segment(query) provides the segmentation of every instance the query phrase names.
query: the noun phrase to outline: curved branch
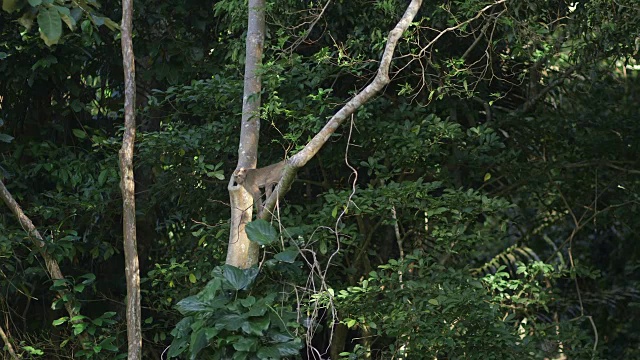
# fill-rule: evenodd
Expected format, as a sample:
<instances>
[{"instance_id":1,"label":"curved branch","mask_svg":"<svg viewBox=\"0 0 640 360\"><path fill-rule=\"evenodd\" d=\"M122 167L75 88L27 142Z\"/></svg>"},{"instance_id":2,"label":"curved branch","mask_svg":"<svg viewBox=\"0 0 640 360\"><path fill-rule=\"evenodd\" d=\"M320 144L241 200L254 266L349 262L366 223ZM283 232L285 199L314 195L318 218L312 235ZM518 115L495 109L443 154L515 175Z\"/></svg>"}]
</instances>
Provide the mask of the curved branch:
<instances>
[{"instance_id":1,"label":"curved branch","mask_svg":"<svg viewBox=\"0 0 640 360\"><path fill-rule=\"evenodd\" d=\"M0 197L18 220L23 229L27 232L29 238L38 249L45 262L48 274L53 280L63 280L64 278L58 263L45 249L46 242L31 220L23 211L20 206L5 186L0 180ZM72 293L64 289L58 291L60 297L69 297L69 300L64 302L64 306L71 319L79 315L79 308ZM73 323L78 323L82 320L72 320ZM86 340L86 335L82 333L81 337Z\"/></svg>"},{"instance_id":2,"label":"curved branch","mask_svg":"<svg viewBox=\"0 0 640 360\"><path fill-rule=\"evenodd\" d=\"M260 217L266 219L270 217L277 201L286 193L294 179L296 172L318 153L330 137L348 117L382 90L390 81L389 72L395 49L399 40L411 24L422 4L422 0L412 0L401 19L390 32L380 63L377 74L373 81L346 103L327 123L301 151L289 159L283 171L283 176L270 197L266 200L263 211Z\"/></svg>"}]
</instances>

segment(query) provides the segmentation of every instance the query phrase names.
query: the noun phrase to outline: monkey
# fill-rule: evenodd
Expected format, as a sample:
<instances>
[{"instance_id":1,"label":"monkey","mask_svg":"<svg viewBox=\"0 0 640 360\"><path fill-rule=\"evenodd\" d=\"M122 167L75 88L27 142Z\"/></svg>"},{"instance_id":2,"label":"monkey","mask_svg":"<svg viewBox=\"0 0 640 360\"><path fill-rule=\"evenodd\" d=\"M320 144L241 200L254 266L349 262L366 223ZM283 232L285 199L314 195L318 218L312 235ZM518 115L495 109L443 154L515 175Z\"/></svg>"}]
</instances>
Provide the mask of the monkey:
<instances>
[{"instance_id":1,"label":"monkey","mask_svg":"<svg viewBox=\"0 0 640 360\"><path fill-rule=\"evenodd\" d=\"M266 197L267 199L272 194L273 188L279 181L282 176L282 171L286 162L284 160L277 163L258 169L250 169L240 168L234 171L235 180L238 185L242 185L251 195L257 207L259 214L263 209L262 195L259 188L264 188Z\"/></svg>"}]
</instances>

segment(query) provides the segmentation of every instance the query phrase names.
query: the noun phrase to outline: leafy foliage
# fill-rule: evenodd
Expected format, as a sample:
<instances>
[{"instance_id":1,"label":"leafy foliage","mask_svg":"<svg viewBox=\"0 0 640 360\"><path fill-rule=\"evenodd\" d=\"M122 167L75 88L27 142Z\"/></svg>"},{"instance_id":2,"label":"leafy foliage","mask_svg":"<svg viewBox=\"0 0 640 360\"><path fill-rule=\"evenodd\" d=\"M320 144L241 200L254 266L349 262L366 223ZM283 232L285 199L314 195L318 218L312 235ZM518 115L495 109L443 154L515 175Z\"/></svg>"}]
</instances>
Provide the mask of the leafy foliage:
<instances>
[{"instance_id":1,"label":"leafy foliage","mask_svg":"<svg viewBox=\"0 0 640 360\"><path fill-rule=\"evenodd\" d=\"M223 265L229 233L227 184L236 159L242 91L246 2L226 0L214 2L154 1L136 3L135 33L140 127L135 151L138 237L142 277L145 358L160 358L166 347L173 358L407 358L534 359L557 358L637 358L640 339L638 222L639 172L638 44L640 16L631 0L564 3L538 0L525 2L455 1L425 4L399 46L392 68L393 80L380 96L363 106L302 171L279 206L273 225L259 220L246 226L250 237L262 247L261 268L242 270ZM116 156L119 146L123 86L117 26L119 3L72 2L3 0L0 16L0 177L46 239L44 249L34 248L8 209L0 210L0 303L14 346L22 357L109 359L125 356L124 272L121 245L121 204ZM345 102L373 78L389 30L405 10L406 0L324 2L287 0L267 2L268 31L264 55L259 165L273 163L300 149ZM55 257L67 279L51 282L38 253L43 250ZM74 296L83 315L71 320L61 309ZM69 297L55 297L56 289L70 289Z\"/></svg>"},{"instance_id":2,"label":"leafy foliage","mask_svg":"<svg viewBox=\"0 0 640 360\"><path fill-rule=\"evenodd\" d=\"M377 358L386 358L419 352L426 358L442 356L457 358L473 357L491 359L517 359L528 353L528 349L517 335L517 328L510 325L511 321L505 321L499 307L491 303L481 282L462 272L446 269L418 254L408 257L404 264L393 261L380 267L379 271L370 273L368 279L363 281L361 285L341 291L337 297L342 300L343 311L347 314L343 321L351 327L357 326L369 333L394 342L374 352ZM356 349L353 358L362 357L362 349Z\"/></svg>"},{"instance_id":3,"label":"leafy foliage","mask_svg":"<svg viewBox=\"0 0 640 360\"><path fill-rule=\"evenodd\" d=\"M241 269L227 265L213 269L212 280L196 295L188 297L178 302L177 309L185 316L172 332L174 338L168 353L168 357L174 357L186 351L189 359L216 358L253 359L279 359L297 354L303 344L295 334L298 327L295 314L290 307L281 305L275 292L260 296L247 291L248 286L253 283L257 274L257 268Z\"/></svg>"}]
</instances>

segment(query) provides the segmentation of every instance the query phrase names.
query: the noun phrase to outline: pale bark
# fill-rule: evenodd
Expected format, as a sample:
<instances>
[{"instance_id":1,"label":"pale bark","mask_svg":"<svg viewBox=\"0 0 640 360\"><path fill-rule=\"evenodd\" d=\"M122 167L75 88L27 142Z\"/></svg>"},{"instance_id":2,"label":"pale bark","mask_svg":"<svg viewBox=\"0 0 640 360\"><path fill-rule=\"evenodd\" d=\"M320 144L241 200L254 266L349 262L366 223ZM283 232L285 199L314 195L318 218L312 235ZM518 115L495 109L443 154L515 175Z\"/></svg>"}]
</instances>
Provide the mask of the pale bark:
<instances>
[{"instance_id":1,"label":"pale bark","mask_svg":"<svg viewBox=\"0 0 640 360\"><path fill-rule=\"evenodd\" d=\"M249 0L248 19L248 28L246 42L246 49L243 104L240 138L238 150L238 168L256 169L260 122L261 90L261 77L258 71L261 67L265 33L265 0ZM241 268L247 268L258 263L259 246L249 240L244 230L244 225L251 220L253 200L249 194L242 186L234 185L235 181L232 175L228 188L230 195L230 205L232 210L230 235L226 263Z\"/></svg>"},{"instance_id":2,"label":"pale bark","mask_svg":"<svg viewBox=\"0 0 640 360\"><path fill-rule=\"evenodd\" d=\"M7 335L4 331L4 330L0 325L0 337L3 341L6 346L9 353L12 359L19 359Z\"/></svg>"},{"instance_id":3,"label":"pale bark","mask_svg":"<svg viewBox=\"0 0 640 360\"><path fill-rule=\"evenodd\" d=\"M135 67L132 40L132 28L133 0L123 0L122 5L123 16L121 26L121 40L125 85L125 127L122 146L119 152L119 164L121 175L121 181L120 185L123 198L123 235L125 262L125 269L127 293L126 310L128 345L128 360L140 360L142 343L141 327L140 287L139 264L137 251L136 236L135 189L133 167L133 158L135 135L136 130L135 125Z\"/></svg>"},{"instance_id":4,"label":"pale bark","mask_svg":"<svg viewBox=\"0 0 640 360\"><path fill-rule=\"evenodd\" d=\"M319 133L297 154L288 160L283 171L283 176L270 197L266 201L263 211L258 216L263 219L270 218L276 203L289 189L297 171L316 155L329 138L350 115L381 91L390 82L389 71L395 48L404 31L408 29L421 5L422 0L412 0L403 16L389 35L377 74L373 81L344 105L327 123ZM255 168L257 156L257 146L259 135L259 108L260 104L261 78L256 71L261 65L265 28L264 17L264 0L249 0L249 24L246 45L245 83L244 87L242 125L241 130L238 167ZM237 212L250 211L252 207L245 202L235 203L241 199L246 199L246 190L241 186L236 186L232 176L228 189L230 193L232 216L227 263L239 267L247 267L256 264L258 260L258 245L249 241L244 230L244 225L240 223L241 219L251 220L251 216L240 216ZM232 194L237 191L241 194Z\"/></svg>"},{"instance_id":5,"label":"pale bark","mask_svg":"<svg viewBox=\"0 0 640 360\"><path fill-rule=\"evenodd\" d=\"M241 268L248 268L257 263L259 251L257 245L248 240L245 230L245 225L252 219L253 209L253 200L249 192L239 185L233 185L233 177L228 187L230 195L231 211L231 220L230 237L226 263Z\"/></svg>"}]
</instances>

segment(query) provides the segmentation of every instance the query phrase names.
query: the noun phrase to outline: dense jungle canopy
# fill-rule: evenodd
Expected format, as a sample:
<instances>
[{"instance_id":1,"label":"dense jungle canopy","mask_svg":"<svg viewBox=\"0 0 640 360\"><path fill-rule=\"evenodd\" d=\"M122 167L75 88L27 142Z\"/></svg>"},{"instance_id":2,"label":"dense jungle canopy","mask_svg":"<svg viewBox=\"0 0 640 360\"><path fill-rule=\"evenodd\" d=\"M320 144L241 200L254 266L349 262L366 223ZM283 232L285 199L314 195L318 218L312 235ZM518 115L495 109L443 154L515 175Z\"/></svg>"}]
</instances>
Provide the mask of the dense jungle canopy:
<instances>
[{"instance_id":1,"label":"dense jungle canopy","mask_svg":"<svg viewBox=\"0 0 640 360\"><path fill-rule=\"evenodd\" d=\"M249 8L246 1L135 0L132 37L135 51L137 131L134 156L137 240L141 281L143 359L640 359L640 2L636 0L531 0L457 0L423 3L394 50L387 85L347 117L284 191L270 219L248 223L246 233L259 247L259 263L244 269L225 264L230 236L229 182L238 164ZM77 0L3 0L0 15L0 175L4 205L0 210L0 355L4 359L127 359L126 283L118 151L123 137L124 78L120 41L121 2ZM389 33L407 10L408 0L268 0L266 6L265 42L258 73L261 83L261 99L258 168L298 154L337 111L375 79ZM39 233L26 226L14 207L19 206Z\"/></svg>"}]
</instances>

